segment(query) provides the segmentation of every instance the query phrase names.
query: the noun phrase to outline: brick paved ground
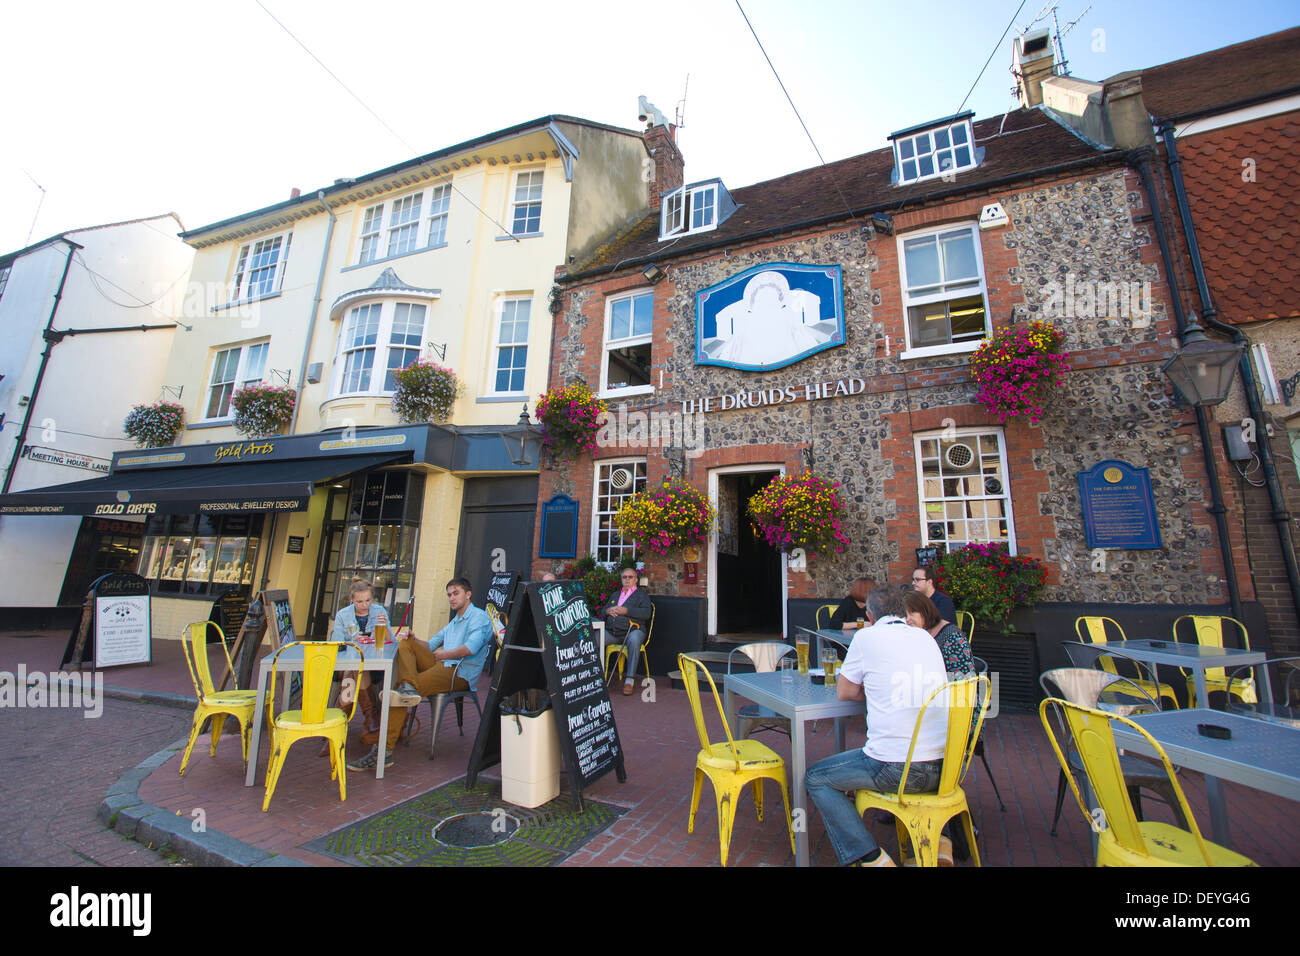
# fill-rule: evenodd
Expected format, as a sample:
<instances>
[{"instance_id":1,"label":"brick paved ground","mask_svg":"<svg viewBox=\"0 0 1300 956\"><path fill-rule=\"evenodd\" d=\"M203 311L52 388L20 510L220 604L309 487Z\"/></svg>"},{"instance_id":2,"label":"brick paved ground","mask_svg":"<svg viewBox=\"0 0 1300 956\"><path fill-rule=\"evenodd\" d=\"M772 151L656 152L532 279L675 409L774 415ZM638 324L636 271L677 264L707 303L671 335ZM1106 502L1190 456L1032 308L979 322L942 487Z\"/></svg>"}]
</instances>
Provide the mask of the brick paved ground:
<instances>
[{"instance_id":1,"label":"brick paved ground","mask_svg":"<svg viewBox=\"0 0 1300 956\"><path fill-rule=\"evenodd\" d=\"M428 761L428 705L419 711L425 727L412 747L399 749L398 763L381 782L371 774L349 773L347 802L341 802L325 761L310 741L291 750L269 813L261 812L262 785L269 744L263 739L256 787L244 788L237 737L226 736L212 759L204 743L197 744L186 778L177 776L178 754L156 771L139 787L142 800L190 815L195 808L204 809L208 827L274 853L313 864L341 865L300 848L318 836L464 775L478 722L471 706L467 710L464 738L458 736L450 712L439 737L436 760ZM566 865L673 866L717 866L719 853L714 796L706 782L693 836L686 833L693 766L698 744L685 693L660 686L653 702L616 695L612 702L627 756L628 782L620 785L611 774L587 789L586 796L630 808L627 814L567 861ZM1068 795L1058 838L1049 836L1058 770L1036 716L1006 714L987 724L987 751L1008 809L1001 814L982 766L977 761L965 786L981 834L980 846L986 866L1083 866L1090 861L1090 837L1077 806ZM1300 828L1291 802L1228 783L1227 788L1235 848L1265 866L1300 864ZM739 800L729 866L792 865L776 787L767 783L767 818L759 824L749 794ZM188 682L175 642L155 642L155 666L106 671L109 684L183 693ZM42 647L56 640L23 642L0 636L0 669L13 669L13 661L57 658L63 639L42 659ZM135 707L167 728L156 733L157 749L184 733L189 717L182 711ZM1185 771L1182 782L1198 820L1208 831L1208 814L1202 777ZM815 810L807 818L815 864L830 865L834 860ZM834 744L830 722L822 722L808 740L810 760L830 754ZM862 745L865 726L859 719L850 723L848 745ZM99 795L115 778L108 767L95 768ZM873 833L892 851L892 825L875 824ZM788 740L766 733L764 740L788 758ZM1152 819L1173 819L1159 803L1146 801ZM6 730L13 715L0 713L0 747L9 739ZM85 803L85 826L92 829L96 796ZM135 743L144 728L124 725L120 733ZM32 733L63 725L35 723L27 729ZM495 768L480 778L500 786ZM78 762L91 763L92 745ZM153 751L140 740L140 758ZM122 758L118 772L134 763Z\"/></svg>"},{"instance_id":2,"label":"brick paved ground","mask_svg":"<svg viewBox=\"0 0 1300 956\"><path fill-rule=\"evenodd\" d=\"M95 813L107 789L125 772L184 733L189 718L182 711L126 701L107 700L101 718L85 719L80 711L62 709L0 709L0 866L167 866L170 860L100 825Z\"/></svg>"}]
</instances>

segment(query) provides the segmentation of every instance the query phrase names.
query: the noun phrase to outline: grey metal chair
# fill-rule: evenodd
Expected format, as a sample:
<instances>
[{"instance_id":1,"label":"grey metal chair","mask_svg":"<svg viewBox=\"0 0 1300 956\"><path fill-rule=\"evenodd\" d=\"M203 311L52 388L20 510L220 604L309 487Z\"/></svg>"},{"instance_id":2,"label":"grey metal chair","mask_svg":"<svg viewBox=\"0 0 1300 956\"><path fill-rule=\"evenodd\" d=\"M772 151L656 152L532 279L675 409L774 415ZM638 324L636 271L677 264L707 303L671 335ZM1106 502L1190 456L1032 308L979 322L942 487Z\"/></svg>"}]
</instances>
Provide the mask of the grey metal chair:
<instances>
[{"instance_id":1,"label":"grey metal chair","mask_svg":"<svg viewBox=\"0 0 1300 956\"><path fill-rule=\"evenodd\" d=\"M1158 683L1156 670L1151 665L1124 654L1122 650L1122 642L1096 643L1077 641L1063 641L1062 645L1074 666L1089 669L1099 669L1116 676L1123 676L1142 690L1144 699L1157 700L1157 709L1163 709L1160 703L1161 696L1171 693L1170 685Z\"/></svg>"},{"instance_id":2,"label":"grey metal chair","mask_svg":"<svg viewBox=\"0 0 1300 956\"><path fill-rule=\"evenodd\" d=\"M1270 659L1260 664L1240 667L1231 672L1226 686L1243 686L1248 680L1255 689L1258 700L1249 702L1234 694L1226 694L1226 709L1231 712L1293 727L1300 728L1300 657ZM1271 699L1263 699L1264 685L1255 669L1271 667L1276 678L1270 682L1272 694Z\"/></svg>"},{"instance_id":3,"label":"grey metal chair","mask_svg":"<svg viewBox=\"0 0 1300 956\"><path fill-rule=\"evenodd\" d=\"M464 700L468 699L472 701L482 723L482 712L475 688L472 684L467 690L452 690L445 693L430 696L425 699L430 703L432 724L430 742L429 759L433 760L437 734L441 723L443 714L448 704L455 702L458 727L460 736L464 736L463 730ZM462 658L455 666L452 677L452 685L454 688L461 664L468 658Z\"/></svg>"},{"instance_id":4,"label":"grey metal chair","mask_svg":"<svg viewBox=\"0 0 1300 956\"><path fill-rule=\"evenodd\" d=\"M1098 669L1071 667L1048 670L1040 675L1039 682L1046 696L1059 698L1078 705L1113 712L1123 716L1160 711L1159 704L1136 683L1128 678ZM1181 811L1179 800L1162 766L1129 755L1120 755L1120 764L1134 811L1141 821L1142 815L1139 789L1144 788L1152 792L1170 806L1181 828L1190 829ZM1065 771L1061 770L1058 776L1058 789L1051 833L1055 837L1064 800L1066 782ZM1079 774L1084 773L1082 761L1071 744L1066 758L1072 770ZM1071 739L1061 715L1057 713L1056 718L1061 725L1063 739Z\"/></svg>"},{"instance_id":5,"label":"grey metal chair","mask_svg":"<svg viewBox=\"0 0 1300 956\"><path fill-rule=\"evenodd\" d=\"M795 648L782 642L752 642L737 646L728 654L727 673L731 674L734 658L739 653L751 663L756 674L774 671L783 657L795 653ZM737 713L737 731L739 737L744 738L754 733L765 731L775 731L790 735L789 719L757 704L750 704L740 707Z\"/></svg>"}]
</instances>

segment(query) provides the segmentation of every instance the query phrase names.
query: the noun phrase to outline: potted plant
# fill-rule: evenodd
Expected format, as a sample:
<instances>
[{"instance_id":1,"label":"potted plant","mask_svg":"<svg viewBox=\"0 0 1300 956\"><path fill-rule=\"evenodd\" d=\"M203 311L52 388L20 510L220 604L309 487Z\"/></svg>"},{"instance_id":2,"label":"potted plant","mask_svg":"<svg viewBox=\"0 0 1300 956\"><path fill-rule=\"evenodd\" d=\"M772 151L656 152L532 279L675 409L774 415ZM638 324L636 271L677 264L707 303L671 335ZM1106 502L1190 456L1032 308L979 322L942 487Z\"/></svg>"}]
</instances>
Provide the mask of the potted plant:
<instances>
[{"instance_id":1,"label":"potted plant","mask_svg":"<svg viewBox=\"0 0 1300 956\"><path fill-rule=\"evenodd\" d=\"M430 360L418 359L396 373L392 407L400 422L407 424L430 422L442 423L450 419L456 400L463 391L463 386L452 369L444 367Z\"/></svg>"},{"instance_id":2,"label":"potted plant","mask_svg":"<svg viewBox=\"0 0 1300 956\"><path fill-rule=\"evenodd\" d=\"M711 531L716 520L716 511L703 493L681 479L666 479L659 488L648 488L627 498L614 518L614 523L624 535L630 536L640 547L662 556L672 549L703 542Z\"/></svg>"},{"instance_id":3,"label":"potted plant","mask_svg":"<svg viewBox=\"0 0 1300 956\"><path fill-rule=\"evenodd\" d=\"M1028 416L1033 425L1042 418L1052 387L1063 384L1062 373L1069 370L1066 353L1060 351L1065 335L1050 323L1036 321L996 329L972 356L970 366L972 379L979 385L979 401L1002 423L1015 416Z\"/></svg>"},{"instance_id":4,"label":"potted plant","mask_svg":"<svg viewBox=\"0 0 1300 956\"><path fill-rule=\"evenodd\" d=\"M597 446L597 435L607 408L590 390L586 384L581 382L548 391L541 396L536 407L536 416L542 426L544 447L553 455L570 459L595 450Z\"/></svg>"},{"instance_id":5,"label":"potted plant","mask_svg":"<svg viewBox=\"0 0 1300 956\"><path fill-rule=\"evenodd\" d=\"M164 447L172 445L184 426L184 410L180 404L160 401L149 405L137 405L130 411L123 424L124 433L136 442L137 447Z\"/></svg>"},{"instance_id":6,"label":"potted plant","mask_svg":"<svg viewBox=\"0 0 1300 956\"><path fill-rule=\"evenodd\" d=\"M1047 573L1040 561L1028 555L1010 555L1002 543L971 543L941 556L935 564L937 589L950 596L958 609L971 612L978 623L994 627L1005 633L1009 632L1008 617L1015 608L1033 606L1045 585Z\"/></svg>"},{"instance_id":7,"label":"potted plant","mask_svg":"<svg viewBox=\"0 0 1300 956\"><path fill-rule=\"evenodd\" d=\"M564 566L558 577L564 580L580 580L583 586L585 599L592 617L596 617L604 603L620 586L619 574L623 567L635 567L636 562L630 557L623 560L617 569L597 561L590 553L581 558Z\"/></svg>"},{"instance_id":8,"label":"potted plant","mask_svg":"<svg viewBox=\"0 0 1300 956\"><path fill-rule=\"evenodd\" d=\"M843 528L846 507L837 484L812 472L790 477L775 477L748 501L747 509L753 529L771 546L786 553L799 548L812 555L844 550L850 542Z\"/></svg>"},{"instance_id":9,"label":"potted plant","mask_svg":"<svg viewBox=\"0 0 1300 956\"><path fill-rule=\"evenodd\" d=\"M237 432L248 438L261 438L280 434L290 423L296 403L296 390L287 386L274 386L259 383L236 390L231 398L231 407L235 413L234 426Z\"/></svg>"}]
</instances>

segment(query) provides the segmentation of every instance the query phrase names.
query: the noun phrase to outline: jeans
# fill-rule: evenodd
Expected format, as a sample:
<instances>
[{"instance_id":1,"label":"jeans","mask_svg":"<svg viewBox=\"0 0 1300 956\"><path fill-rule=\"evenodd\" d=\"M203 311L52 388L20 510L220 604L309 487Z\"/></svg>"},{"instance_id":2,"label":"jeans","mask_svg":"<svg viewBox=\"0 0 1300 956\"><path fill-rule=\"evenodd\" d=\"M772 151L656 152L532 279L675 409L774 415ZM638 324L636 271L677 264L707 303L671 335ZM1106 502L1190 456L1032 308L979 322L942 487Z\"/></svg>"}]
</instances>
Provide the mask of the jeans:
<instances>
[{"instance_id":1,"label":"jeans","mask_svg":"<svg viewBox=\"0 0 1300 956\"><path fill-rule=\"evenodd\" d=\"M870 758L860 748L826 758L808 769L805 778L807 794L820 813L840 865L848 865L875 851L878 847L846 791L869 790L896 794L905 763L887 763ZM906 792L929 792L937 790L941 773L942 759L913 763L909 769Z\"/></svg>"},{"instance_id":2,"label":"jeans","mask_svg":"<svg viewBox=\"0 0 1300 956\"><path fill-rule=\"evenodd\" d=\"M627 660L625 670L625 680L633 680L639 660L642 646L646 638L646 633L638 622L633 626L622 636L616 636L611 633L611 643L622 643L626 646Z\"/></svg>"}]
</instances>

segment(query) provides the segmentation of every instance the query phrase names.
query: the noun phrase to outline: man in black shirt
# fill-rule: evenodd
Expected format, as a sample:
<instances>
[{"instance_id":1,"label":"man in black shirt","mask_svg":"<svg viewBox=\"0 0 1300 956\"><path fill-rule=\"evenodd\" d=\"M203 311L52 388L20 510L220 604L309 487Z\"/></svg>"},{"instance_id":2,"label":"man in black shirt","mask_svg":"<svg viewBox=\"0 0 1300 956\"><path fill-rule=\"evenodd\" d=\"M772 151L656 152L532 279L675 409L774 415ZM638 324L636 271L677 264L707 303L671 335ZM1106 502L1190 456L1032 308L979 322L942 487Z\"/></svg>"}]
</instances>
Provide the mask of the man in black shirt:
<instances>
[{"instance_id":1,"label":"man in black shirt","mask_svg":"<svg viewBox=\"0 0 1300 956\"><path fill-rule=\"evenodd\" d=\"M935 605L942 619L951 623L957 623L956 609L950 597L937 590L935 573L932 566L917 566L912 573L912 584L913 588L930 599Z\"/></svg>"}]
</instances>

